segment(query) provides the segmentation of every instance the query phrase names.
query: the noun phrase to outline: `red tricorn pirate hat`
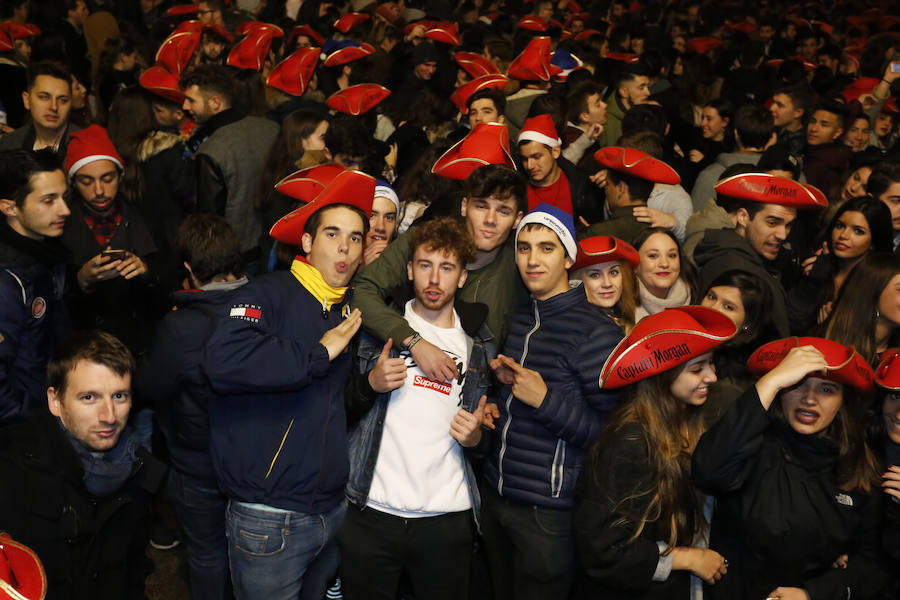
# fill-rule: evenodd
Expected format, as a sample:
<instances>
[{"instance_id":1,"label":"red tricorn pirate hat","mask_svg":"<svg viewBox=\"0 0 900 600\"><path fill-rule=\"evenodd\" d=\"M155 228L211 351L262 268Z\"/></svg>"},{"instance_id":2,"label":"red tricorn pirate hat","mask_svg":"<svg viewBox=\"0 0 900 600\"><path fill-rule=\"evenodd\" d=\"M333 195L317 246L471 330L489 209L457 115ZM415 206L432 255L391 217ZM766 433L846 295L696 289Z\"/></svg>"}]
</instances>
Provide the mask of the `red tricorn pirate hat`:
<instances>
[{"instance_id":1,"label":"red tricorn pirate hat","mask_svg":"<svg viewBox=\"0 0 900 600\"><path fill-rule=\"evenodd\" d=\"M211 33L219 37L229 43L234 43L235 38L224 26L213 23L202 25L201 32L204 33Z\"/></svg>"},{"instance_id":2,"label":"red tricorn pirate hat","mask_svg":"<svg viewBox=\"0 0 900 600\"><path fill-rule=\"evenodd\" d=\"M757 376L763 375L778 366L792 348L810 345L816 348L824 355L827 366L824 373L820 372L811 375L852 387L859 391L866 393L873 389L874 374L870 366L852 347L848 348L838 342L816 337L791 337L768 343L757 349L750 357L747 364L750 372Z\"/></svg>"},{"instance_id":3,"label":"red tricorn pirate hat","mask_svg":"<svg viewBox=\"0 0 900 600\"><path fill-rule=\"evenodd\" d=\"M508 77L526 81L549 81L552 76L559 73L561 69L551 64L551 37L541 36L531 40L526 47L510 64L507 73Z\"/></svg>"},{"instance_id":4,"label":"red tricorn pirate hat","mask_svg":"<svg viewBox=\"0 0 900 600\"><path fill-rule=\"evenodd\" d=\"M24 39L34 37L40 35L41 31L37 26L31 24L12 21L0 22L0 30L4 33L12 40Z\"/></svg>"},{"instance_id":5,"label":"red tricorn pirate hat","mask_svg":"<svg viewBox=\"0 0 900 600\"><path fill-rule=\"evenodd\" d=\"M499 74L500 72L492 62L482 55L477 53L460 51L453 54L453 58L457 63L468 75L474 79L486 75Z\"/></svg>"},{"instance_id":6,"label":"red tricorn pirate hat","mask_svg":"<svg viewBox=\"0 0 900 600\"><path fill-rule=\"evenodd\" d=\"M483 89L502 89L509 81L507 77L498 73L483 76L476 78L455 90L450 99L462 114L468 114L468 108L467 104L468 100L474 93Z\"/></svg>"},{"instance_id":7,"label":"red tricorn pirate hat","mask_svg":"<svg viewBox=\"0 0 900 600\"><path fill-rule=\"evenodd\" d=\"M226 65L242 69L261 71L265 63L266 58L270 51L272 42L276 36L274 32L261 28L252 31L232 48L226 60Z\"/></svg>"},{"instance_id":8,"label":"red tricorn pirate hat","mask_svg":"<svg viewBox=\"0 0 900 600\"><path fill-rule=\"evenodd\" d=\"M729 25L729 29L736 31L742 32L747 34L752 33L758 29L758 25L754 23L748 22L742 22Z\"/></svg>"},{"instance_id":9,"label":"red tricorn pirate hat","mask_svg":"<svg viewBox=\"0 0 900 600\"><path fill-rule=\"evenodd\" d=\"M692 39L685 44L687 48L699 54L705 53L711 50L722 46L723 42L719 39L711 37L701 37Z\"/></svg>"},{"instance_id":10,"label":"red tricorn pirate hat","mask_svg":"<svg viewBox=\"0 0 900 600\"><path fill-rule=\"evenodd\" d=\"M155 57L155 64L163 67L171 73L178 75L188 66L193 55L199 45L201 36L199 32L181 32L169 36L161 45Z\"/></svg>"},{"instance_id":11,"label":"red tricorn pirate hat","mask_svg":"<svg viewBox=\"0 0 900 600\"><path fill-rule=\"evenodd\" d=\"M186 15L197 14L199 10L199 4L185 4L183 5L176 5L171 7L165 12L165 16L170 17L184 16Z\"/></svg>"},{"instance_id":12,"label":"red tricorn pirate hat","mask_svg":"<svg viewBox=\"0 0 900 600\"><path fill-rule=\"evenodd\" d=\"M13 40L4 32L0 30L0 52L8 52L14 50L15 46Z\"/></svg>"},{"instance_id":13,"label":"red tricorn pirate hat","mask_svg":"<svg viewBox=\"0 0 900 600\"><path fill-rule=\"evenodd\" d=\"M437 42L443 43L452 46L457 46L461 44L461 40L459 34L457 24L449 22L441 22L436 24L425 32L425 37Z\"/></svg>"},{"instance_id":14,"label":"red tricorn pirate hat","mask_svg":"<svg viewBox=\"0 0 900 600\"><path fill-rule=\"evenodd\" d=\"M314 44L320 47L325 43L325 38L308 25L300 25L294 27L289 36L287 42L288 45L300 36L305 36L312 40Z\"/></svg>"},{"instance_id":15,"label":"red tricorn pirate hat","mask_svg":"<svg viewBox=\"0 0 900 600\"><path fill-rule=\"evenodd\" d=\"M616 261L628 262L633 269L638 266L640 259L638 252L627 242L612 236L592 236L578 242L578 252L576 261L571 269L571 273L588 266Z\"/></svg>"},{"instance_id":16,"label":"red tricorn pirate hat","mask_svg":"<svg viewBox=\"0 0 900 600\"><path fill-rule=\"evenodd\" d=\"M605 147L596 152L594 156L596 161L607 167L623 173L653 182L674 185L680 183L680 177L674 169L664 162L636 149L619 147Z\"/></svg>"},{"instance_id":17,"label":"red tricorn pirate hat","mask_svg":"<svg viewBox=\"0 0 900 600\"><path fill-rule=\"evenodd\" d=\"M145 71L141 76L139 82L142 87L152 93L180 106L184 103L185 96L182 90L180 89L178 76L171 73L161 66L153 66Z\"/></svg>"},{"instance_id":18,"label":"red tricorn pirate hat","mask_svg":"<svg viewBox=\"0 0 900 600\"><path fill-rule=\"evenodd\" d=\"M274 187L278 192L306 203L311 202L334 180L337 175L348 170L338 163L328 163L297 171L279 181Z\"/></svg>"},{"instance_id":19,"label":"red tricorn pirate hat","mask_svg":"<svg viewBox=\"0 0 900 600\"><path fill-rule=\"evenodd\" d=\"M430 20L423 20L425 19L413 22L406 25L404 29L404 34L409 35L416 27L420 26L427 30L433 27L439 23L438 21Z\"/></svg>"},{"instance_id":20,"label":"red tricorn pirate hat","mask_svg":"<svg viewBox=\"0 0 900 600\"><path fill-rule=\"evenodd\" d=\"M302 96L314 73L319 60L320 48L306 47L298 49L272 69L266 81L266 85L282 91L293 96Z\"/></svg>"},{"instance_id":21,"label":"red tricorn pirate hat","mask_svg":"<svg viewBox=\"0 0 900 600\"><path fill-rule=\"evenodd\" d=\"M323 64L326 67L338 66L352 62L360 59L375 53L374 47L367 43L362 43L358 45L354 44L341 47L327 55L324 59Z\"/></svg>"},{"instance_id":22,"label":"red tricorn pirate hat","mask_svg":"<svg viewBox=\"0 0 900 600\"><path fill-rule=\"evenodd\" d=\"M518 27L529 31L540 32L545 32L548 28L548 23L536 15L528 15L521 18L518 22Z\"/></svg>"},{"instance_id":23,"label":"red tricorn pirate hat","mask_svg":"<svg viewBox=\"0 0 900 600\"><path fill-rule=\"evenodd\" d=\"M273 24L255 20L243 23L237 27L236 32L239 35L248 35L262 31L270 32L274 37L284 37L284 31L279 27Z\"/></svg>"},{"instance_id":24,"label":"red tricorn pirate hat","mask_svg":"<svg viewBox=\"0 0 900 600\"><path fill-rule=\"evenodd\" d=\"M14 540L4 531L0 536L0 600L42 600L46 597L47 589L47 580L45 571L39 558L32 549Z\"/></svg>"},{"instance_id":25,"label":"red tricorn pirate hat","mask_svg":"<svg viewBox=\"0 0 900 600\"><path fill-rule=\"evenodd\" d=\"M587 39L591 36L596 34L599 35L603 35L601 31L594 29L587 29L575 35L574 38L577 41L583 41Z\"/></svg>"},{"instance_id":26,"label":"red tricorn pirate hat","mask_svg":"<svg viewBox=\"0 0 900 600\"><path fill-rule=\"evenodd\" d=\"M879 364L875 371L875 383L879 386L888 390L896 391L900 391L900 358L900 349L896 348L892 348L887 350L883 353Z\"/></svg>"},{"instance_id":27,"label":"red tricorn pirate hat","mask_svg":"<svg viewBox=\"0 0 900 600\"><path fill-rule=\"evenodd\" d=\"M634 63L638 62L639 58L637 54L621 52L612 52L607 54L604 58L621 62L629 63Z\"/></svg>"},{"instance_id":28,"label":"red tricorn pirate hat","mask_svg":"<svg viewBox=\"0 0 900 600\"><path fill-rule=\"evenodd\" d=\"M477 168L484 165L495 164L506 165L516 171L516 167L510 152L508 133L508 127L503 123L477 123L472 131L443 154L435 163L432 168L432 173L449 179L464 180Z\"/></svg>"},{"instance_id":29,"label":"red tricorn pirate hat","mask_svg":"<svg viewBox=\"0 0 900 600\"><path fill-rule=\"evenodd\" d=\"M613 350L602 369L599 382L601 388L619 388L666 371L712 350L732 337L736 332L736 326L730 318L717 310L700 306L685 306L664 310L641 320L630 333Z\"/></svg>"},{"instance_id":30,"label":"red tricorn pirate hat","mask_svg":"<svg viewBox=\"0 0 900 600\"><path fill-rule=\"evenodd\" d=\"M341 16L333 23L333 28L338 31L345 34L349 32L354 27L370 19L371 18L369 14L356 12L352 12Z\"/></svg>"},{"instance_id":31,"label":"red tricorn pirate hat","mask_svg":"<svg viewBox=\"0 0 900 600\"><path fill-rule=\"evenodd\" d=\"M194 19L192 20L186 20L181 23L174 29L170 35L177 33L188 32L202 32L203 28L203 24L198 20Z\"/></svg>"},{"instance_id":32,"label":"red tricorn pirate hat","mask_svg":"<svg viewBox=\"0 0 900 600\"><path fill-rule=\"evenodd\" d=\"M373 201L376 182L375 178L361 172L353 170L345 170L337 175L314 200L282 217L271 227L270 236L279 241L290 244L296 245L300 243L307 220L316 212L326 207L338 204L346 204L361 209L367 215L371 215Z\"/></svg>"},{"instance_id":33,"label":"red tricorn pirate hat","mask_svg":"<svg viewBox=\"0 0 900 600\"><path fill-rule=\"evenodd\" d=\"M342 113L355 116L364 114L391 94L390 90L380 85L372 83L364 83L348 87L333 94L325 101L328 106Z\"/></svg>"},{"instance_id":34,"label":"red tricorn pirate hat","mask_svg":"<svg viewBox=\"0 0 900 600\"><path fill-rule=\"evenodd\" d=\"M798 209L811 209L827 207L828 203L824 194L813 186L795 181L791 179L764 173L746 173L732 176L722 180L714 187L717 194L733 198L780 205Z\"/></svg>"},{"instance_id":35,"label":"red tricorn pirate hat","mask_svg":"<svg viewBox=\"0 0 900 600\"><path fill-rule=\"evenodd\" d=\"M399 5L395 2L386 2L379 4L376 8L376 14L380 16L392 24L396 22L401 17L401 11Z\"/></svg>"}]
</instances>

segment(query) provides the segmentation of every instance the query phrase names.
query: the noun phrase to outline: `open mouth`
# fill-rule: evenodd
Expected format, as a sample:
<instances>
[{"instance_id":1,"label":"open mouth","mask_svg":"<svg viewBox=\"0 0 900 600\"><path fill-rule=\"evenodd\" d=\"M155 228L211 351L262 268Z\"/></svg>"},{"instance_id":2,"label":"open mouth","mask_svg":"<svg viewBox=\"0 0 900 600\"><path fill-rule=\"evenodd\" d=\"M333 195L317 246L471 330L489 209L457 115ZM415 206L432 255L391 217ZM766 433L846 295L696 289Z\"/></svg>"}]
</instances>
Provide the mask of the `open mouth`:
<instances>
[{"instance_id":1,"label":"open mouth","mask_svg":"<svg viewBox=\"0 0 900 600\"><path fill-rule=\"evenodd\" d=\"M805 409L798 409L793 412L796 420L803 424L810 425L814 424L818 420L820 415L816 412L811 410Z\"/></svg>"}]
</instances>

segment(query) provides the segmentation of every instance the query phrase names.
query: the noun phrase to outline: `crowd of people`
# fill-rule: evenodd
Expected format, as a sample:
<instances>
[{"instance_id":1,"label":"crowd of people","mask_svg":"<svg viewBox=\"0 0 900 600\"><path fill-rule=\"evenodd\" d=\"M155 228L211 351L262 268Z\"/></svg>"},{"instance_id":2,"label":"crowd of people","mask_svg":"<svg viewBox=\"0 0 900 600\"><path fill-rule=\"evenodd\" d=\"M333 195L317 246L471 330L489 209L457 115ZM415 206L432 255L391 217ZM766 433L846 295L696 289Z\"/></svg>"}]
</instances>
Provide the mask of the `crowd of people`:
<instances>
[{"instance_id":1,"label":"crowd of people","mask_svg":"<svg viewBox=\"0 0 900 600\"><path fill-rule=\"evenodd\" d=\"M577 599L884 600L900 598L900 10L893 2L779 3L637 0L397 0L203 0L193 5L165 0L0 0L0 556L0 596L15 598L144 598L148 548L183 548L193 598Z\"/></svg>"}]
</instances>

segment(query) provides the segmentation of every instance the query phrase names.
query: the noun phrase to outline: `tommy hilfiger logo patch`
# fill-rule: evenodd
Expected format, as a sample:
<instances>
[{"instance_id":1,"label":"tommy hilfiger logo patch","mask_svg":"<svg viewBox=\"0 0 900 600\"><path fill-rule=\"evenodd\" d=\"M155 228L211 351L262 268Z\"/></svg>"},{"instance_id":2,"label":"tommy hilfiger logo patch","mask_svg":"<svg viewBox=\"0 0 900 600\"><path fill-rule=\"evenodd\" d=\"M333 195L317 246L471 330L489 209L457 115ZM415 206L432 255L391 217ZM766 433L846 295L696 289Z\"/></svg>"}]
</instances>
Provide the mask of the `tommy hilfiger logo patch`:
<instances>
[{"instance_id":1,"label":"tommy hilfiger logo patch","mask_svg":"<svg viewBox=\"0 0 900 600\"><path fill-rule=\"evenodd\" d=\"M233 306L230 310L229 317L233 318L237 318L251 322L258 323L262 316L261 307L262 306L249 304L241 304Z\"/></svg>"}]
</instances>

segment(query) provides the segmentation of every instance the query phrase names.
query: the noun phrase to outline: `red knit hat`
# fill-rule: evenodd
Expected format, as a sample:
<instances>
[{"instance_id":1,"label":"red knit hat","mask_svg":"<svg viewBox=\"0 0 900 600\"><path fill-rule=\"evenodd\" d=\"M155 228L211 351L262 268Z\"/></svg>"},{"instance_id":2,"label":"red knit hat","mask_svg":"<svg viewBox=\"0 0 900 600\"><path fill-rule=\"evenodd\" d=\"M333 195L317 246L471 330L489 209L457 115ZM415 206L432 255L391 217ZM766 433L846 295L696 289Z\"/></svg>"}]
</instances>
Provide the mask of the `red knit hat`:
<instances>
[{"instance_id":1,"label":"red knit hat","mask_svg":"<svg viewBox=\"0 0 900 600\"><path fill-rule=\"evenodd\" d=\"M468 99L475 93L483 89L502 89L509 81L507 77L498 73L497 74L485 75L477 78L456 89L456 91L451 95L450 99L463 115L468 113Z\"/></svg>"},{"instance_id":2,"label":"red knit hat","mask_svg":"<svg viewBox=\"0 0 900 600\"><path fill-rule=\"evenodd\" d=\"M66 156L65 167L67 175L70 179L84 166L95 161L106 160L112 161L120 169L124 169L123 161L113 144L106 130L102 127L96 124L70 134Z\"/></svg>"},{"instance_id":3,"label":"red knit hat","mask_svg":"<svg viewBox=\"0 0 900 600\"><path fill-rule=\"evenodd\" d=\"M185 96L179 85L179 80L177 76L171 73L161 66L153 66L145 71L141 76L139 82L143 88L163 98L180 106L184 103Z\"/></svg>"},{"instance_id":4,"label":"red knit hat","mask_svg":"<svg viewBox=\"0 0 900 600\"><path fill-rule=\"evenodd\" d=\"M199 45L201 36L199 32L186 32L175 33L169 36L161 45L156 54L155 60L155 64L163 67L171 73L178 75L188 66L193 55Z\"/></svg>"},{"instance_id":5,"label":"red knit hat","mask_svg":"<svg viewBox=\"0 0 900 600\"><path fill-rule=\"evenodd\" d=\"M281 62L272 68L266 82L267 86L280 90L293 96L302 96L314 73L319 60L320 48L306 47L297 50Z\"/></svg>"},{"instance_id":6,"label":"red knit hat","mask_svg":"<svg viewBox=\"0 0 900 600\"><path fill-rule=\"evenodd\" d=\"M507 75L511 78L527 81L549 81L551 77L562 70L551 64L551 38L544 36L533 38L523 51L510 63Z\"/></svg>"},{"instance_id":7,"label":"red knit hat","mask_svg":"<svg viewBox=\"0 0 900 600\"><path fill-rule=\"evenodd\" d=\"M498 74L499 70L493 63L482 55L472 52L461 51L454 53L453 58L462 69L473 79L481 77L485 75Z\"/></svg>"},{"instance_id":8,"label":"red knit hat","mask_svg":"<svg viewBox=\"0 0 900 600\"><path fill-rule=\"evenodd\" d=\"M527 118L516 142L533 141L541 143L552 148L563 145L557 133L552 119L549 114L541 114L533 117Z\"/></svg>"},{"instance_id":9,"label":"red knit hat","mask_svg":"<svg viewBox=\"0 0 900 600\"><path fill-rule=\"evenodd\" d=\"M619 388L661 373L711 351L732 337L736 332L736 326L730 318L717 310L700 306L686 306L668 309L643 318L628 335L614 348L601 371L600 388Z\"/></svg>"},{"instance_id":10,"label":"red knit hat","mask_svg":"<svg viewBox=\"0 0 900 600\"><path fill-rule=\"evenodd\" d=\"M517 170L510 152L508 133L508 128L505 124L481 122L464 138L458 142L443 154L435 163L432 168L432 173L449 179L464 180L476 169L481 166L491 164L501 164Z\"/></svg>"},{"instance_id":11,"label":"red knit hat","mask_svg":"<svg viewBox=\"0 0 900 600\"><path fill-rule=\"evenodd\" d=\"M680 183L680 175L666 163L634 148L612 147L605 147L596 152L594 157L597 162L607 167L626 174L657 183L661 183L673 185Z\"/></svg>"},{"instance_id":12,"label":"red knit hat","mask_svg":"<svg viewBox=\"0 0 900 600\"><path fill-rule=\"evenodd\" d=\"M748 173L736 175L722 180L715 186L715 193L733 198L780 205L798 209L810 209L827 207L828 203L827 199L822 192L813 186L795 181L791 179L764 173Z\"/></svg>"},{"instance_id":13,"label":"red knit hat","mask_svg":"<svg viewBox=\"0 0 900 600\"><path fill-rule=\"evenodd\" d=\"M342 113L355 116L364 114L391 94L390 90L380 85L372 83L364 83L348 87L333 94L325 101L328 106Z\"/></svg>"},{"instance_id":14,"label":"red knit hat","mask_svg":"<svg viewBox=\"0 0 900 600\"><path fill-rule=\"evenodd\" d=\"M576 262L569 271L573 272L588 266L615 261L628 262L632 268L636 268L640 262L639 254L630 244L620 239L610 236L592 236L578 242L578 252Z\"/></svg>"},{"instance_id":15,"label":"red knit hat","mask_svg":"<svg viewBox=\"0 0 900 600\"><path fill-rule=\"evenodd\" d=\"M284 216L274 224L270 231L270 236L279 241L290 244L299 244L307 221L314 213L328 206L339 204L347 204L363 210L367 215L371 215L376 180L372 177L359 171L351 170L345 170L337 175L314 200Z\"/></svg>"},{"instance_id":16,"label":"red knit hat","mask_svg":"<svg viewBox=\"0 0 900 600\"><path fill-rule=\"evenodd\" d=\"M44 567L35 552L28 547L12 539L7 533L3 532L0 536L0 600L42 600L46 597L48 584Z\"/></svg>"},{"instance_id":17,"label":"red knit hat","mask_svg":"<svg viewBox=\"0 0 900 600\"><path fill-rule=\"evenodd\" d=\"M306 203L311 202L334 180L337 175L348 170L338 163L327 163L298 171L284 178L273 186L278 192Z\"/></svg>"},{"instance_id":18,"label":"red knit hat","mask_svg":"<svg viewBox=\"0 0 900 600\"><path fill-rule=\"evenodd\" d=\"M811 375L850 386L864 393L870 392L873 388L874 373L868 364L852 347L848 348L838 342L816 337L791 337L768 343L759 348L750 356L747 365L750 372L756 376L764 375L779 365L792 348L812 345L824 355L827 364L826 371Z\"/></svg>"}]
</instances>

